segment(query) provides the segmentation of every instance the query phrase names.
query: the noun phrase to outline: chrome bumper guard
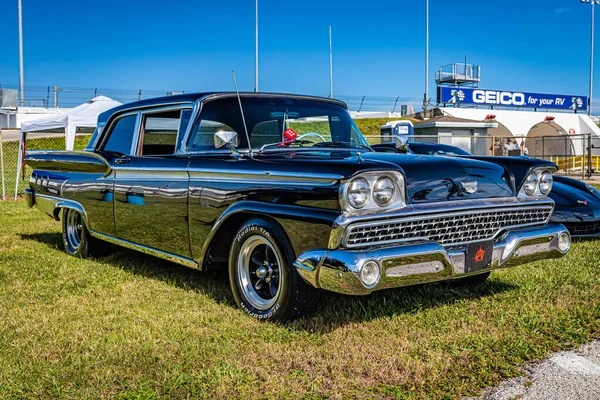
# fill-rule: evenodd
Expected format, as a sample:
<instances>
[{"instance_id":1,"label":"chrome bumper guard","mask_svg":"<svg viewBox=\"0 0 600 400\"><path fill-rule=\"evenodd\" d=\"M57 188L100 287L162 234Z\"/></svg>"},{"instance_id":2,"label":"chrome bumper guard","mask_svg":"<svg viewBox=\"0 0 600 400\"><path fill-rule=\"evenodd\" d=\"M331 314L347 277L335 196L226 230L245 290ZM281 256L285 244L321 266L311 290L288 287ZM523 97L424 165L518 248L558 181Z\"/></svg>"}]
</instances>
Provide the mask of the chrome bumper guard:
<instances>
[{"instance_id":1,"label":"chrome bumper guard","mask_svg":"<svg viewBox=\"0 0 600 400\"><path fill-rule=\"evenodd\" d=\"M437 243L428 243L359 250L325 249L308 251L300 255L294 264L301 276L314 287L349 295L365 295L378 290L453 279L484 273L492 270L510 267L538 260L561 257L568 252L571 240L567 229L558 223L544 226L508 232L494 242L492 260L488 268L469 273L465 273L465 251L453 250L448 251ZM380 276L376 284L366 287L361 279L361 270L365 264L372 261L379 266ZM559 238L562 244L559 248Z\"/></svg>"}]
</instances>

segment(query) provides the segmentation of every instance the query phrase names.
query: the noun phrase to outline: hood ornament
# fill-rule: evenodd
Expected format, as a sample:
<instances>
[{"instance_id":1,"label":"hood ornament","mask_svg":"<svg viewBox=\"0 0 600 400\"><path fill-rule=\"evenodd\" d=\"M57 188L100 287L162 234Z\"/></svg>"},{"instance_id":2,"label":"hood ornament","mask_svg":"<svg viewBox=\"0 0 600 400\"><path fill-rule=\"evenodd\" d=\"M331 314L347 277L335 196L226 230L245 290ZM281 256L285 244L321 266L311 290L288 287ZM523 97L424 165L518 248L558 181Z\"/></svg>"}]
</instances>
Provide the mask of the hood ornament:
<instances>
[{"instance_id":1,"label":"hood ornament","mask_svg":"<svg viewBox=\"0 0 600 400\"><path fill-rule=\"evenodd\" d=\"M474 194L477 190L478 186L478 182L476 181L468 181L464 182L460 182L460 186L463 192L470 194Z\"/></svg>"}]
</instances>

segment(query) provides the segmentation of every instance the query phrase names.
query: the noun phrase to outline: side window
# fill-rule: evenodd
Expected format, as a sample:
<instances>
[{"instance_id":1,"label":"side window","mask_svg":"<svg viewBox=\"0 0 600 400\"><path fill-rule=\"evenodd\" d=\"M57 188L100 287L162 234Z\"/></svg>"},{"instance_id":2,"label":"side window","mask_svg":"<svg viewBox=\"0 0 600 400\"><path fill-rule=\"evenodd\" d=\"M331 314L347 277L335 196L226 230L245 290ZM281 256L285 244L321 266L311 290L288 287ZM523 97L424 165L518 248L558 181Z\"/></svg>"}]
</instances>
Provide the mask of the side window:
<instances>
[{"instance_id":1,"label":"side window","mask_svg":"<svg viewBox=\"0 0 600 400\"><path fill-rule=\"evenodd\" d=\"M195 132L192 132L190 141L188 145L189 150L191 151L214 150L214 133L221 131L234 131L234 129L223 123L218 122L205 119L202 119L198 125L197 123L197 128Z\"/></svg>"},{"instance_id":2,"label":"side window","mask_svg":"<svg viewBox=\"0 0 600 400\"><path fill-rule=\"evenodd\" d=\"M185 131L191 115L191 110L186 109L184 110L174 110L149 114L146 114L143 119L138 148L138 154L143 156L162 155L171 155L175 153L177 140L181 132Z\"/></svg>"},{"instance_id":3,"label":"side window","mask_svg":"<svg viewBox=\"0 0 600 400\"><path fill-rule=\"evenodd\" d=\"M131 115L129 116L123 117L117 120L112 130L108 139L103 146L103 151L116 153L123 155L129 155L131 151L137 116L135 115Z\"/></svg>"}]
</instances>

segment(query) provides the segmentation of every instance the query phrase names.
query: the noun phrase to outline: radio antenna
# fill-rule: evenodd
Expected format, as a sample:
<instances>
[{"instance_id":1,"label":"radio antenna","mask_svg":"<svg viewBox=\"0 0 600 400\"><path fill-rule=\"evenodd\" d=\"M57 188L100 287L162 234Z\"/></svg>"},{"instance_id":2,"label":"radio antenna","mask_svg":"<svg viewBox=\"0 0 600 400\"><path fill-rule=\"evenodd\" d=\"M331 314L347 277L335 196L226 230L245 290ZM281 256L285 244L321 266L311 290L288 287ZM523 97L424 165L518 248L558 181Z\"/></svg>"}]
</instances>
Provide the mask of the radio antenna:
<instances>
[{"instance_id":1,"label":"radio antenna","mask_svg":"<svg viewBox=\"0 0 600 400\"><path fill-rule=\"evenodd\" d=\"M246 123L240 95L236 79L235 73L232 69L232 74L238 100L240 108L241 115L247 141L249 152L250 157L254 156L253 155L250 140Z\"/></svg>"}]
</instances>

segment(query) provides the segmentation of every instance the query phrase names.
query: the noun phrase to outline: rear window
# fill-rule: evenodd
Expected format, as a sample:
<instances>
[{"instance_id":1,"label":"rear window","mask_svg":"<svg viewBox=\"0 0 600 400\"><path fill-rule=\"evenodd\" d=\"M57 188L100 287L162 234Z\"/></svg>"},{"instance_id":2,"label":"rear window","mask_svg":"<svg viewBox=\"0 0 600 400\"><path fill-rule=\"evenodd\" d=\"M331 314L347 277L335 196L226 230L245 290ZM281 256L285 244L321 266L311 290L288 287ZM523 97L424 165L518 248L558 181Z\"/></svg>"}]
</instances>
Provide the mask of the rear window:
<instances>
[{"instance_id":1,"label":"rear window","mask_svg":"<svg viewBox=\"0 0 600 400\"><path fill-rule=\"evenodd\" d=\"M129 155L131 152L133 139L136 123L137 115L131 115L118 119L115 123L103 148L103 151L123 155Z\"/></svg>"}]
</instances>

